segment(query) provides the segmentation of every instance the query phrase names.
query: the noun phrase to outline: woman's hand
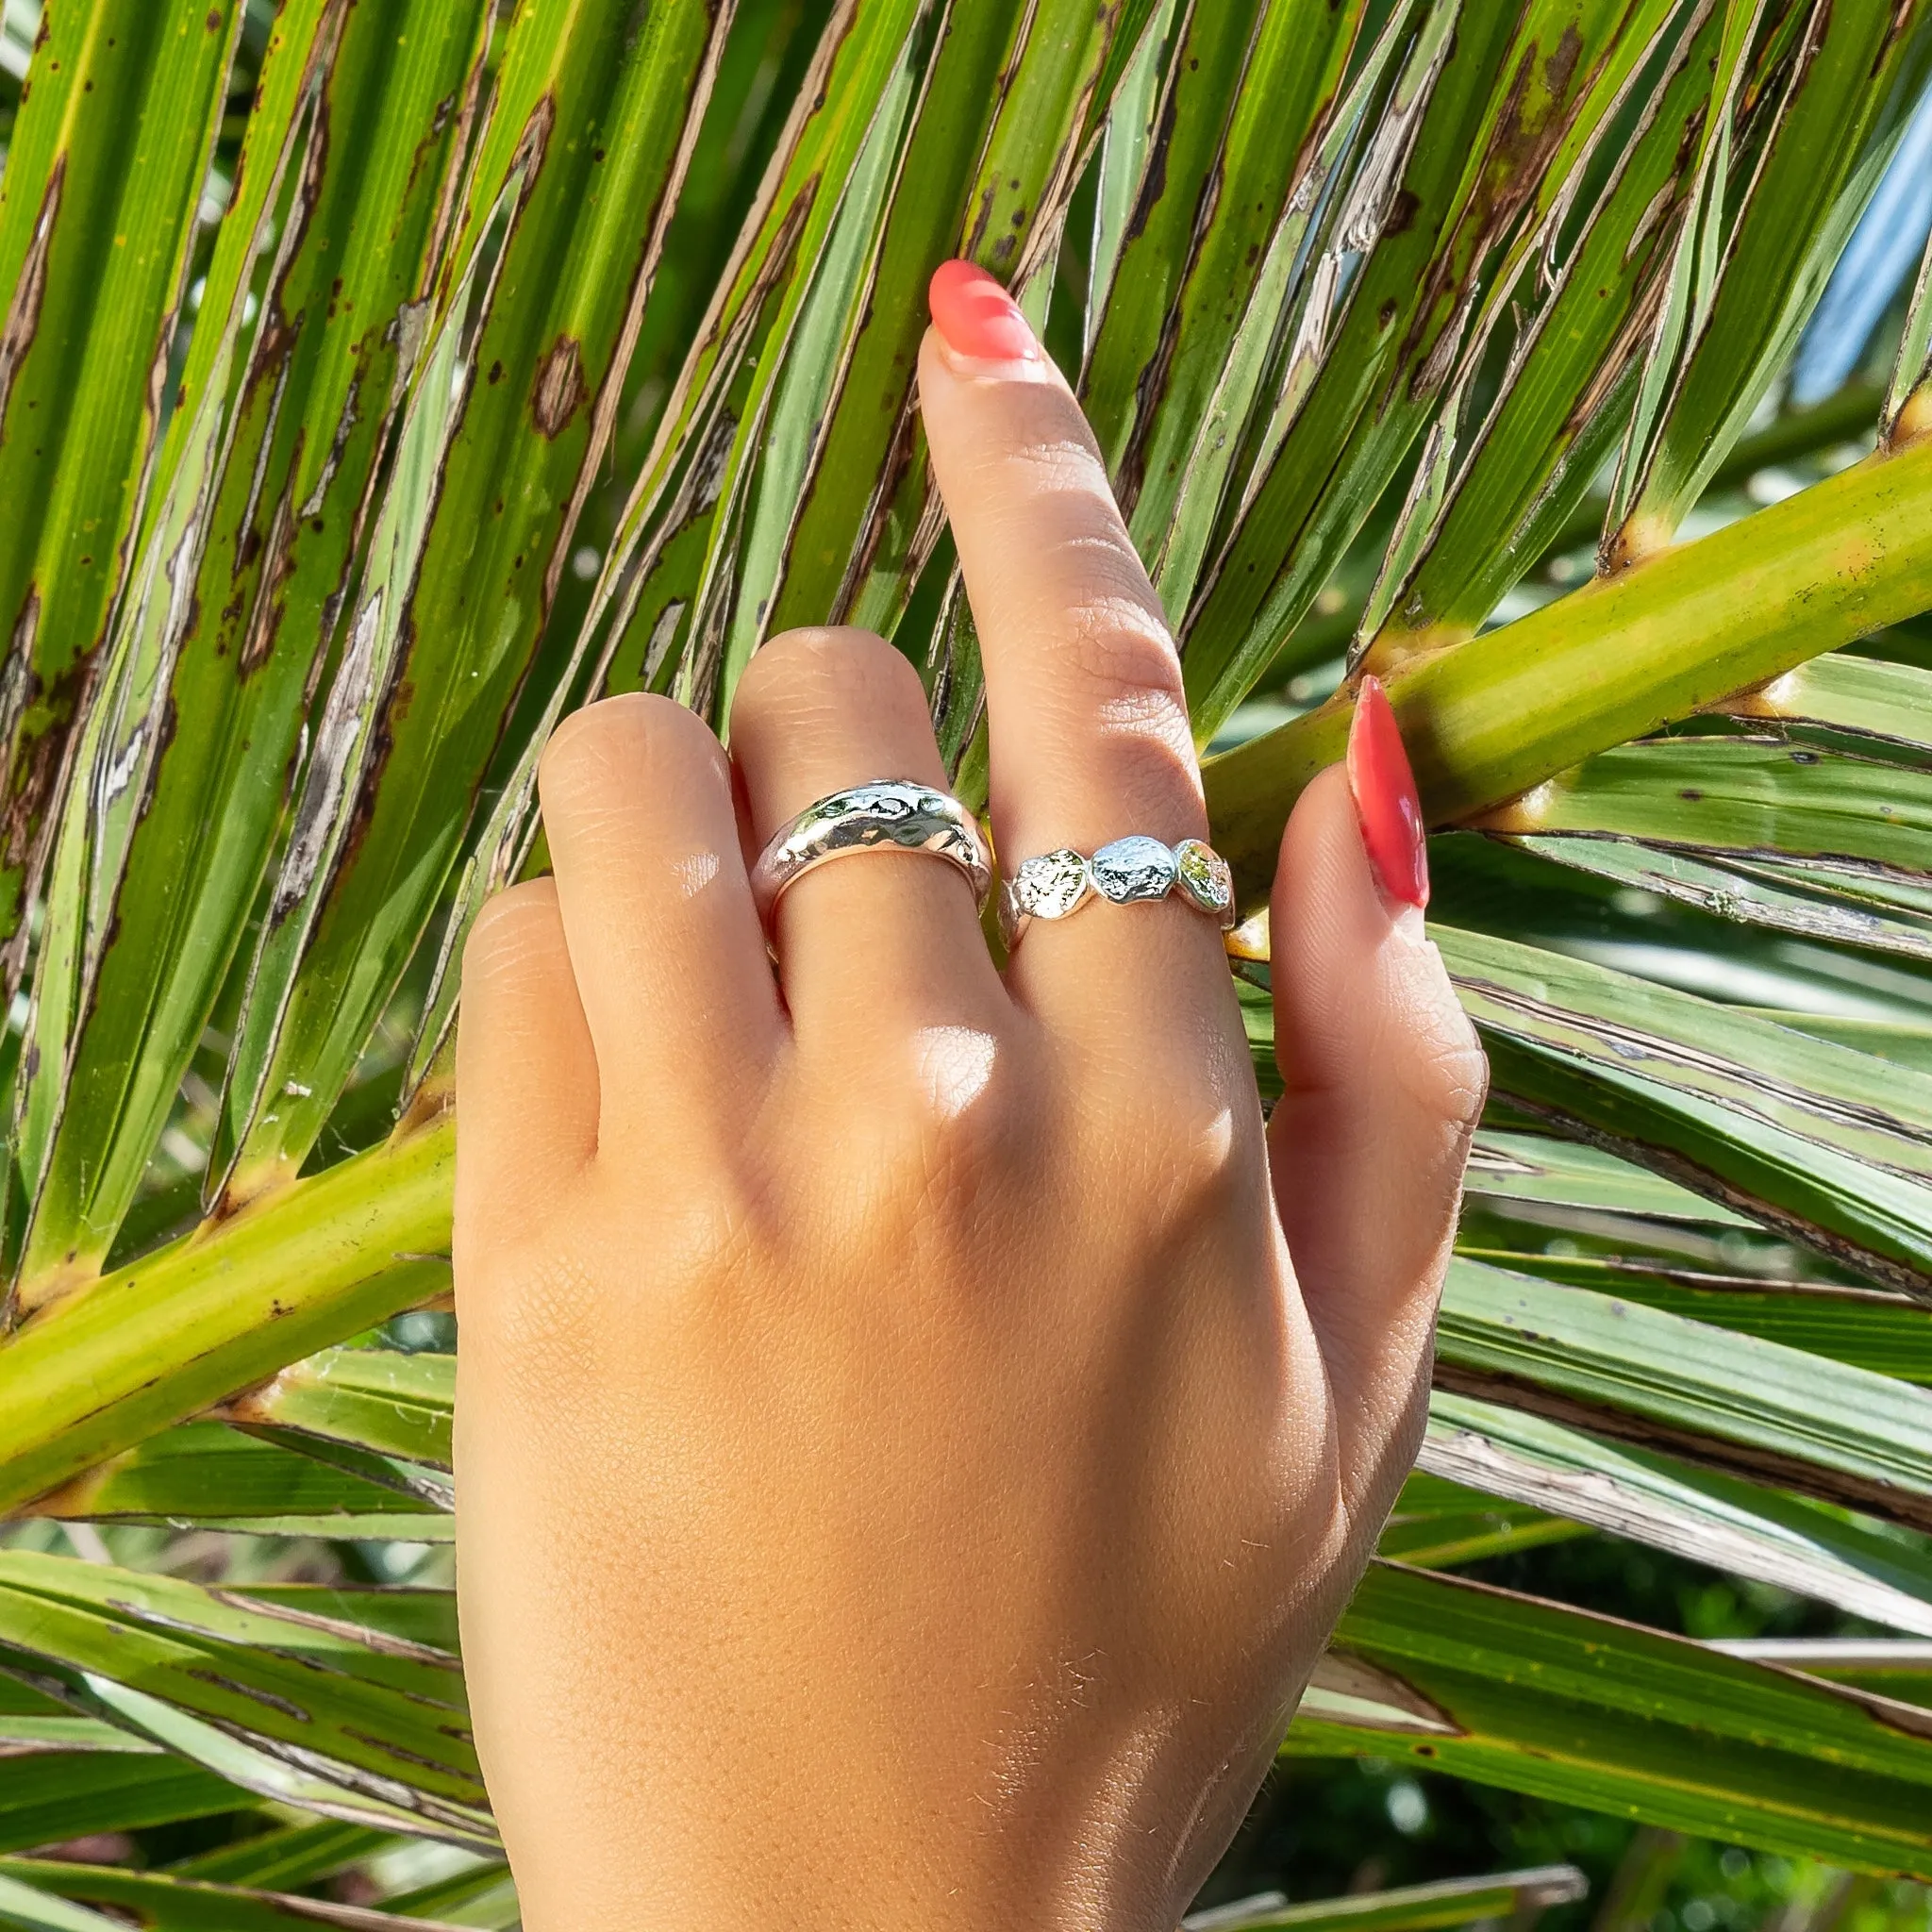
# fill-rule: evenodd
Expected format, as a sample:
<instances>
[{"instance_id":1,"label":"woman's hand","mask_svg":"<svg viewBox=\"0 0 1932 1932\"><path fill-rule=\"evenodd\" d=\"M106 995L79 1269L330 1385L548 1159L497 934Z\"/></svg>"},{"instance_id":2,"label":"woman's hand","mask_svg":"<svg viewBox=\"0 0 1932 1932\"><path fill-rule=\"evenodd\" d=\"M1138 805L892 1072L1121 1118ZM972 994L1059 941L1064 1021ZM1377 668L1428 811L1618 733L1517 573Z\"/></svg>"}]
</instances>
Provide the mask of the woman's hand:
<instances>
[{"instance_id":1,"label":"woman's hand","mask_svg":"<svg viewBox=\"0 0 1932 1932\"><path fill-rule=\"evenodd\" d=\"M878 638L830 629L774 639L743 675L725 751L695 715L648 696L603 702L567 720L544 758L541 794L556 877L504 892L479 920L465 960L458 1215L461 1613L478 1736L531 1932L734 1925L773 1911L800 1927L1171 1927L1237 1826L1416 1448L1431 1324L1485 1067L1423 925L1420 821L1385 700L1362 705L1350 762L1311 785L1286 831L1272 910L1283 1100L1265 1127L1218 929L1181 901L1089 908L1028 930L1004 974L992 963L963 875L925 855L874 852L812 872L778 904L774 978L746 870L771 832L821 794L884 776L944 784L918 678ZM920 374L924 419L985 654L995 843L1008 859L1146 832L1170 842L1208 833L1174 650L1074 399L995 284L955 264L940 274Z\"/></svg>"}]
</instances>

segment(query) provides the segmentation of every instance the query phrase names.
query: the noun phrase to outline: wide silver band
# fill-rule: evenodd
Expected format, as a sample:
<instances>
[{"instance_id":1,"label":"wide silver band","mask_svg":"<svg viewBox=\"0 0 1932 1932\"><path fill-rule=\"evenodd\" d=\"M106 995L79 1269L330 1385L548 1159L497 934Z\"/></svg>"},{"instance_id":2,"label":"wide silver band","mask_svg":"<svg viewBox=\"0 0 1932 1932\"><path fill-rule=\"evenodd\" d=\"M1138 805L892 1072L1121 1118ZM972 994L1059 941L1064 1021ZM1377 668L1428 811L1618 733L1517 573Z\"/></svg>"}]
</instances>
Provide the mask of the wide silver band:
<instances>
[{"instance_id":1,"label":"wide silver band","mask_svg":"<svg viewBox=\"0 0 1932 1932\"><path fill-rule=\"evenodd\" d=\"M848 788L817 800L771 838L753 869L751 882L759 915L769 924L778 898L795 880L821 864L853 853L891 848L931 854L956 866L970 881L977 906L983 909L991 889L991 866L986 844L970 811L951 795L910 780L879 780Z\"/></svg>"},{"instance_id":2,"label":"wide silver band","mask_svg":"<svg viewBox=\"0 0 1932 1932\"><path fill-rule=\"evenodd\" d=\"M1224 932L1237 924L1232 874L1225 861L1202 841L1191 839L1172 847L1151 837L1134 835L1109 842L1089 858L1066 847L1024 861L1002 887L998 915L1009 950L1034 919L1065 919L1097 895L1118 905L1163 899L1172 894L1215 920Z\"/></svg>"}]
</instances>

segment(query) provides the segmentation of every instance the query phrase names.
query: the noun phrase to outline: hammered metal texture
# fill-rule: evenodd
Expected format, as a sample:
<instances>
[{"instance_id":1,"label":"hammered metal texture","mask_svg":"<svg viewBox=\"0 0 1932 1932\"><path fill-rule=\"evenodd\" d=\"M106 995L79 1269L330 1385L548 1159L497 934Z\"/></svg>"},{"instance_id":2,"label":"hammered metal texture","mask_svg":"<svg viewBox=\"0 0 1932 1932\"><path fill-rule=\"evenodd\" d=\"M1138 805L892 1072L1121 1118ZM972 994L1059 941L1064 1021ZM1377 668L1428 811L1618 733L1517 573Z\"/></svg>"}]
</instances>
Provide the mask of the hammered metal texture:
<instances>
[{"instance_id":1,"label":"hammered metal texture","mask_svg":"<svg viewBox=\"0 0 1932 1932\"><path fill-rule=\"evenodd\" d=\"M1166 844L1150 837L1136 835L1114 841L1096 851L1090 865L1096 891L1115 904L1159 900L1167 894L1175 882L1177 869L1175 854Z\"/></svg>"},{"instance_id":2,"label":"hammered metal texture","mask_svg":"<svg viewBox=\"0 0 1932 1932\"><path fill-rule=\"evenodd\" d=\"M1092 884L1087 859L1082 855L1066 847L1024 861L1016 871L1011 888L1016 906L1032 917L1064 918L1085 902Z\"/></svg>"},{"instance_id":3,"label":"hammered metal texture","mask_svg":"<svg viewBox=\"0 0 1932 1932\"><path fill-rule=\"evenodd\" d=\"M1235 903L1232 872L1227 863L1204 841L1189 838L1174 848L1178 889L1198 909L1217 919L1225 930L1235 924Z\"/></svg>"},{"instance_id":4,"label":"hammered metal texture","mask_svg":"<svg viewBox=\"0 0 1932 1932\"><path fill-rule=\"evenodd\" d=\"M1097 894L1115 904L1150 903L1177 892L1184 903L1214 919L1224 930L1232 928L1236 915L1232 873L1224 860L1202 841L1190 839L1174 847L1146 835L1132 835L1105 844L1089 859L1071 848L1060 848L1024 860L1002 888L999 905L1000 924L1010 951L1033 919L1063 920Z\"/></svg>"},{"instance_id":5,"label":"hammered metal texture","mask_svg":"<svg viewBox=\"0 0 1932 1932\"><path fill-rule=\"evenodd\" d=\"M752 885L760 914L768 923L779 896L798 878L824 862L857 852L886 848L929 853L951 863L965 874L982 909L992 887L991 860L975 822L963 806L948 794L914 781L880 780L844 789L815 801L769 841L753 871Z\"/></svg>"}]
</instances>

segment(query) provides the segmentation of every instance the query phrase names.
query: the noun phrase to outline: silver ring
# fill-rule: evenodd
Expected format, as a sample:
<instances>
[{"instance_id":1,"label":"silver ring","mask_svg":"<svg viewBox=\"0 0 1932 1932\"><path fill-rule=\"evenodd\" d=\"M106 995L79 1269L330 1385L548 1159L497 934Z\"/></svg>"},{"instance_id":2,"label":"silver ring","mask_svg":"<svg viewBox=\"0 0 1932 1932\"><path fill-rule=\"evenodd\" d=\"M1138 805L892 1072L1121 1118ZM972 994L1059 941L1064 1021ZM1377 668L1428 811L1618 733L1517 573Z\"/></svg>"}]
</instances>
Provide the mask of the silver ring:
<instances>
[{"instance_id":1,"label":"silver ring","mask_svg":"<svg viewBox=\"0 0 1932 1932\"><path fill-rule=\"evenodd\" d=\"M957 867L971 883L977 907L983 911L991 889L991 862L976 823L966 808L949 794L909 780L880 780L847 788L818 799L772 837L753 869L751 882L760 918L769 925L778 898L795 880L823 863L856 852L894 849L933 854Z\"/></svg>"},{"instance_id":2,"label":"silver ring","mask_svg":"<svg viewBox=\"0 0 1932 1932\"><path fill-rule=\"evenodd\" d=\"M1001 889L999 923L1010 951L1033 919L1058 920L1070 916L1096 895L1117 904L1158 901L1172 894L1215 920L1223 931L1232 930L1237 921L1233 878L1226 861L1201 840L1188 839L1172 847L1151 837L1132 835L1104 845L1089 858L1070 848L1061 848L1024 861Z\"/></svg>"}]
</instances>

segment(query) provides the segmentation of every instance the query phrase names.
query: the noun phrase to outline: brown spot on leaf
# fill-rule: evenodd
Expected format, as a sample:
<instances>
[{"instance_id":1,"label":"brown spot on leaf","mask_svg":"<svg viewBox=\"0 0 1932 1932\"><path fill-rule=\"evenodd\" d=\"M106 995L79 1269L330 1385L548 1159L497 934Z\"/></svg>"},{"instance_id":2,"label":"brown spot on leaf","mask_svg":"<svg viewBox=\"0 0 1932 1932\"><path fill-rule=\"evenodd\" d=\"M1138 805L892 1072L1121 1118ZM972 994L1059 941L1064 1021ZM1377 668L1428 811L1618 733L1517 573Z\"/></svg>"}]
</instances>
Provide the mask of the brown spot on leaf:
<instances>
[{"instance_id":1,"label":"brown spot on leaf","mask_svg":"<svg viewBox=\"0 0 1932 1932\"><path fill-rule=\"evenodd\" d=\"M443 136L455 115L457 97L453 94L444 96L435 106L428 130L413 150L409 172L400 201L407 203L414 192L419 174L426 162L440 154Z\"/></svg>"},{"instance_id":2,"label":"brown spot on leaf","mask_svg":"<svg viewBox=\"0 0 1932 1932\"><path fill-rule=\"evenodd\" d=\"M586 398L587 393L582 375L580 341L575 337L560 334L540 364L532 395L532 413L536 427L546 439L555 439Z\"/></svg>"},{"instance_id":3,"label":"brown spot on leaf","mask_svg":"<svg viewBox=\"0 0 1932 1932\"><path fill-rule=\"evenodd\" d=\"M286 608L285 586L296 568L292 550L293 527L287 500L276 505L265 548L267 553L256 591L253 611L238 655L237 673L245 681L271 657ZM298 459L302 441L296 442Z\"/></svg>"},{"instance_id":4,"label":"brown spot on leaf","mask_svg":"<svg viewBox=\"0 0 1932 1932\"><path fill-rule=\"evenodd\" d=\"M1153 210L1165 192L1169 154L1174 130L1177 104L1174 91L1169 90L1163 102L1158 122L1153 133L1142 170L1141 185L1123 235L1122 252L1144 231Z\"/></svg>"},{"instance_id":5,"label":"brown spot on leaf","mask_svg":"<svg viewBox=\"0 0 1932 1932\"><path fill-rule=\"evenodd\" d=\"M42 602L38 586L30 586L12 632L12 643L0 677L0 745L8 744L20 733L4 795L0 795L0 868L34 871L44 856L42 831L60 779L73 724L92 673L92 652L83 653L46 687L33 668L34 641L39 627ZM39 712L41 722L22 724L29 706Z\"/></svg>"},{"instance_id":6,"label":"brown spot on leaf","mask_svg":"<svg viewBox=\"0 0 1932 1932\"><path fill-rule=\"evenodd\" d=\"M1544 64L1544 80L1549 92L1559 98L1567 93L1581 58L1582 39L1574 20L1566 26L1554 50L1547 58Z\"/></svg>"},{"instance_id":7,"label":"brown spot on leaf","mask_svg":"<svg viewBox=\"0 0 1932 1932\"><path fill-rule=\"evenodd\" d=\"M48 256L63 191L67 157L63 152L56 160L43 192L32 235L4 320L0 320L0 441L4 441L4 418L11 382L21 360L36 336L45 291Z\"/></svg>"}]
</instances>

